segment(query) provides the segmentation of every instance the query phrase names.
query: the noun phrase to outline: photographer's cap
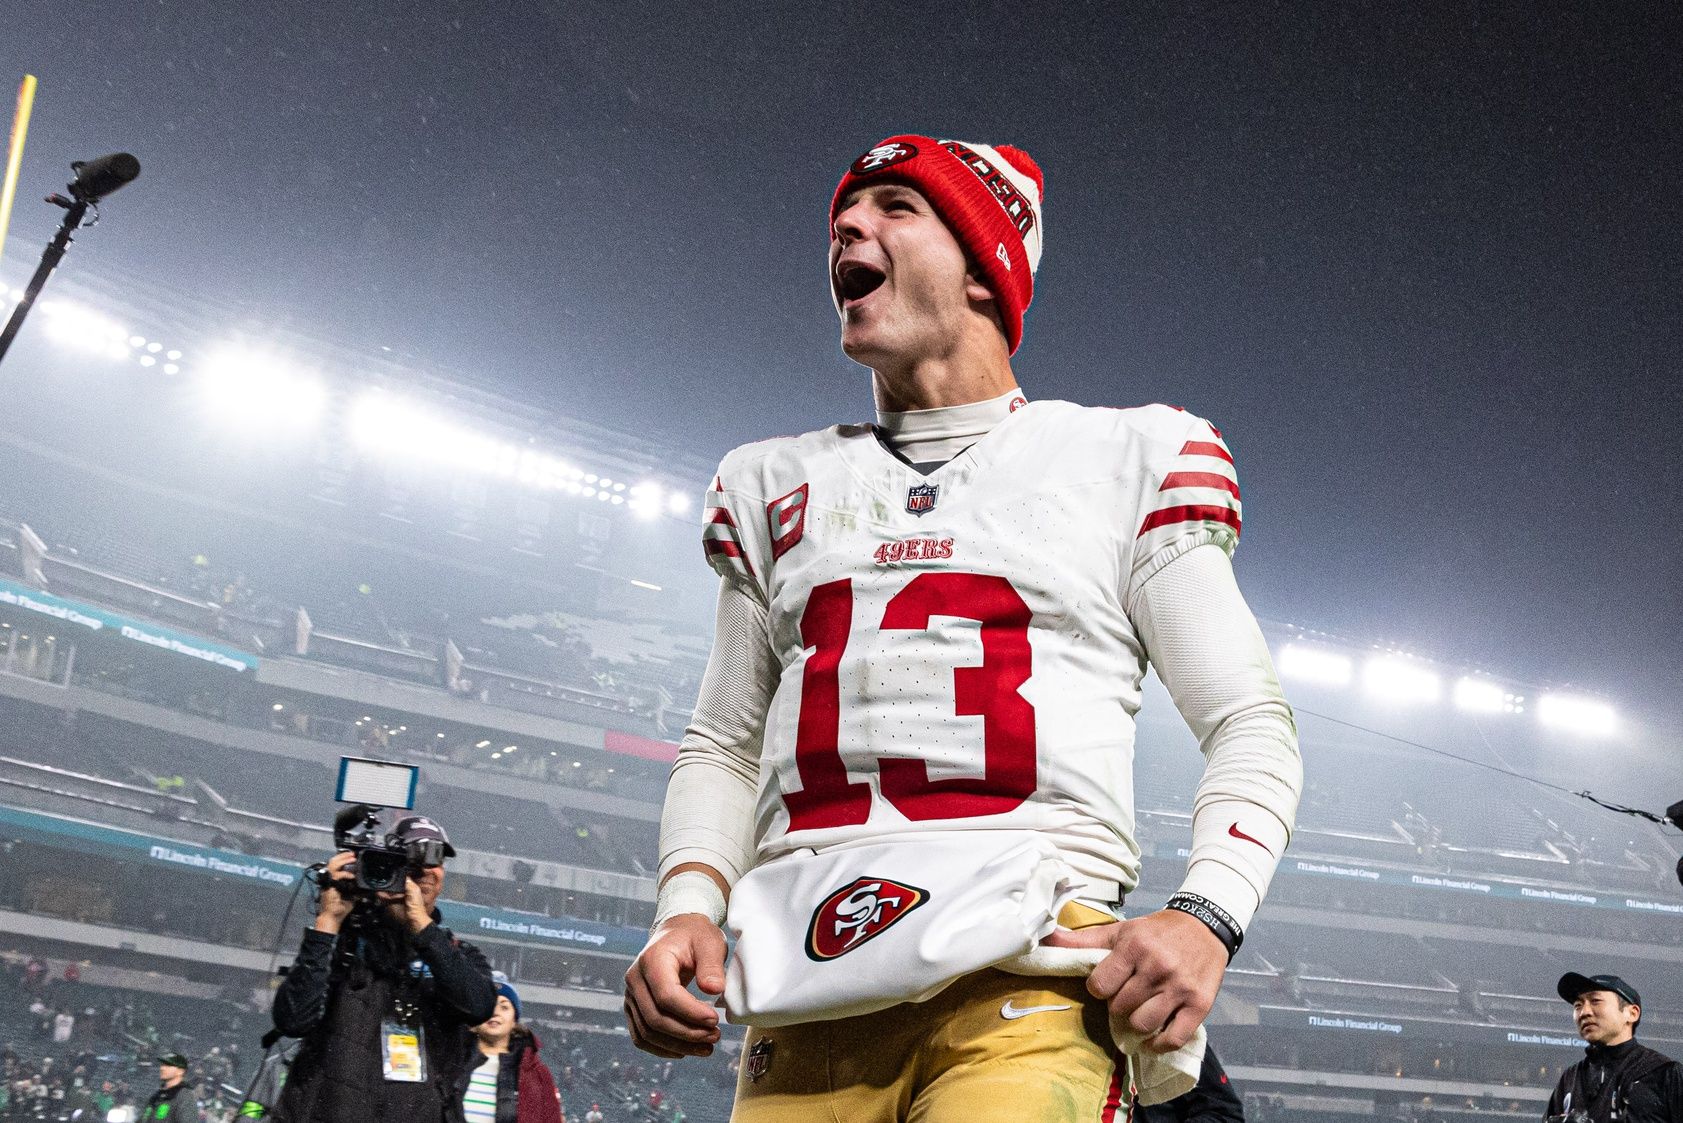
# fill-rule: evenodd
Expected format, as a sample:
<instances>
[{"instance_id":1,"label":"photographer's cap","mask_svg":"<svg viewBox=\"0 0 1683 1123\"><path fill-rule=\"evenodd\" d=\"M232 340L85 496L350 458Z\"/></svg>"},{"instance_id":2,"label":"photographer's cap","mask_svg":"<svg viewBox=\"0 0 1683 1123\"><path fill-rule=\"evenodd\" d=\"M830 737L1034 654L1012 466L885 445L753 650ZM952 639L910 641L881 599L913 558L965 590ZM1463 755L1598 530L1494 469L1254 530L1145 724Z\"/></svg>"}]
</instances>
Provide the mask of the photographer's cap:
<instances>
[{"instance_id":1,"label":"photographer's cap","mask_svg":"<svg viewBox=\"0 0 1683 1123\"><path fill-rule=\"evenodd\" d=\"M456 853L445 832L436 822L425 816L409 816L397 822L390 834L391 840L401 845L408 846L415 843L436 842L441 844L443 857L454 857Z\"/></svg>"},{"instance_id":2,"label":"photographer's cap","mask_svg":"<svg viewBox=\"0 0 1683 1123\"><path fill-rule=\"evenodd\" d=\"M1582 994L1593 991L1608 991L1620 996L1626 1002L1633 1005L1641 1005L1641 1000L1636 990L1620 977L1609 974L1586 976L1572 971L1561 977L1557 986L1557 992L1562 999L1570 1003L1575 1001Z\"/></svg>"}]
</instances>

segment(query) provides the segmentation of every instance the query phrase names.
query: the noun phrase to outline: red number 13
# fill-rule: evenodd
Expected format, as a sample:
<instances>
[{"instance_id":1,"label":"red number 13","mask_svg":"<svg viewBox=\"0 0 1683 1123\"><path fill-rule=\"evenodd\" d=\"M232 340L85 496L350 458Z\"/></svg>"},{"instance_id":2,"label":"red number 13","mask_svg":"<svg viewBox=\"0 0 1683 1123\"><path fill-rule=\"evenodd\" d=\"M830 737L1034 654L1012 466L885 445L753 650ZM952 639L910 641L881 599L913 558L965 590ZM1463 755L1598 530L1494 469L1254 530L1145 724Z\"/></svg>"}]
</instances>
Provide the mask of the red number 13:
<instances>
[{"instance_id":1,"label":"red number 13","mask_svg":"<svg viewBox=\"0 0 1683 1123\"><path fill-rule=\"evenodd\" d=\"M931 780L923 760L885 755L878 760L882 795L908 819L921 821L1002 814L1022 804L1037 787L1037 758L1034 708L1018 692L1032 674L1028 628L1032 614L1018 592L1003 577L955 572L931 572L918 575L888 602L881 629L926 630L936 615L979 621L983 657L980 665L954 669L955 714L983 718L984 766L981 777ZM802 641L812 651L804 667L796 743L796 763L803 790L785 794L791 831L863 824L869 816L871 797L868 784L850 781L838 747L841 708L838 669L851 632L853 600L850 578L815 587L801 618Z\"/></svg>"}]
</instances>

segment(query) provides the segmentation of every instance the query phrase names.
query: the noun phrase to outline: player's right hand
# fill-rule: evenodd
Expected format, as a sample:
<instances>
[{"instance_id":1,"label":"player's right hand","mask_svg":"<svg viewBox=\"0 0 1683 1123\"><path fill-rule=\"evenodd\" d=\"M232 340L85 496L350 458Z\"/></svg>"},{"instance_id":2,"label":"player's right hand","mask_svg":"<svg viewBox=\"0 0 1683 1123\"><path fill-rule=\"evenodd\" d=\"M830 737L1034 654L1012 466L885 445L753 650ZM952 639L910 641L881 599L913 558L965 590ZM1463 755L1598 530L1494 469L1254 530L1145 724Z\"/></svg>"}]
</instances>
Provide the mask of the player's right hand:
<instances>
[{"instance_id":1,"label":"player's right hand","mask_svg":"<svg viewBox=\"0 0 1683 1123\"><path fill-rule=\"evenodd\" d=\"M699 913L684 913L670 917L651 933L650 939L626 973L625 1010L632 1041L640 1049L664 1058L710 1055L720 1036L718 1011L686 989L693 979L704 994L718 996L724 991L726 943L723 931L706 916Z\"/></svg>"}]
</instances>

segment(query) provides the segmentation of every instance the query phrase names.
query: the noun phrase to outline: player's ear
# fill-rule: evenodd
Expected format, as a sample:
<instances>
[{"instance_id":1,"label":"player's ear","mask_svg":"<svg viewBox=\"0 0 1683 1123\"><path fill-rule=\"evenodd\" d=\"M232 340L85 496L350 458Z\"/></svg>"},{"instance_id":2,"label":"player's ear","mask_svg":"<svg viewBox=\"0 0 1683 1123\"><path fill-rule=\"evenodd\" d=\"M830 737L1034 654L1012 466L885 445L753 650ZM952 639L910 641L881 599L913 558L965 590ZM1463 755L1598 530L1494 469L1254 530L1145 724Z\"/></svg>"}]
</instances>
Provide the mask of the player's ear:
<instances>
[{"instance_id":1,"label":"player's ear","mask_svg":"<svg viewBox=\"0 0 1683 1123\"><path fill-rule=\"evenodd\" d=\"M1005 327L992 290L971 270L966 273L965 282L965 291L967 299L972 309L987 316L1000 332L1001 338L1005 339Z\"/></svg>"}]
</instances>

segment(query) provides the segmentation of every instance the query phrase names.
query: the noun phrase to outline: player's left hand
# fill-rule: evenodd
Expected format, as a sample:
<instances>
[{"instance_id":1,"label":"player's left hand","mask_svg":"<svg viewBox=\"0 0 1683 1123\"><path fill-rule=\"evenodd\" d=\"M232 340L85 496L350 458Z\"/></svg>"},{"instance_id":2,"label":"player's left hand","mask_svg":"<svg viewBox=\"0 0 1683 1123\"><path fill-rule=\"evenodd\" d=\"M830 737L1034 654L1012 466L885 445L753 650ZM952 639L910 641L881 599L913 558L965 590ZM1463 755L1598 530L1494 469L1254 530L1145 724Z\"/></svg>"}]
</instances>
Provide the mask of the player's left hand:
<instances>
[{"instance_id":1,"label":"player's left hand","mask_svg":"<svg viewBox=\"0 0 1683 1123\"><path fill-rule=\"evenodd\" d=\"M1106 1001L1111 1013L1144 1037L1147 1049L1168 1054L1186 1044L1212 1008L1229 960L1224 944L1200 920L1179 911L1165 910L1134 919L1072 930L1060 928L1042 942L1049 947L1102 948L1110 952L1088 977L1088 992Z\"/></svg>"}]
</instances>

